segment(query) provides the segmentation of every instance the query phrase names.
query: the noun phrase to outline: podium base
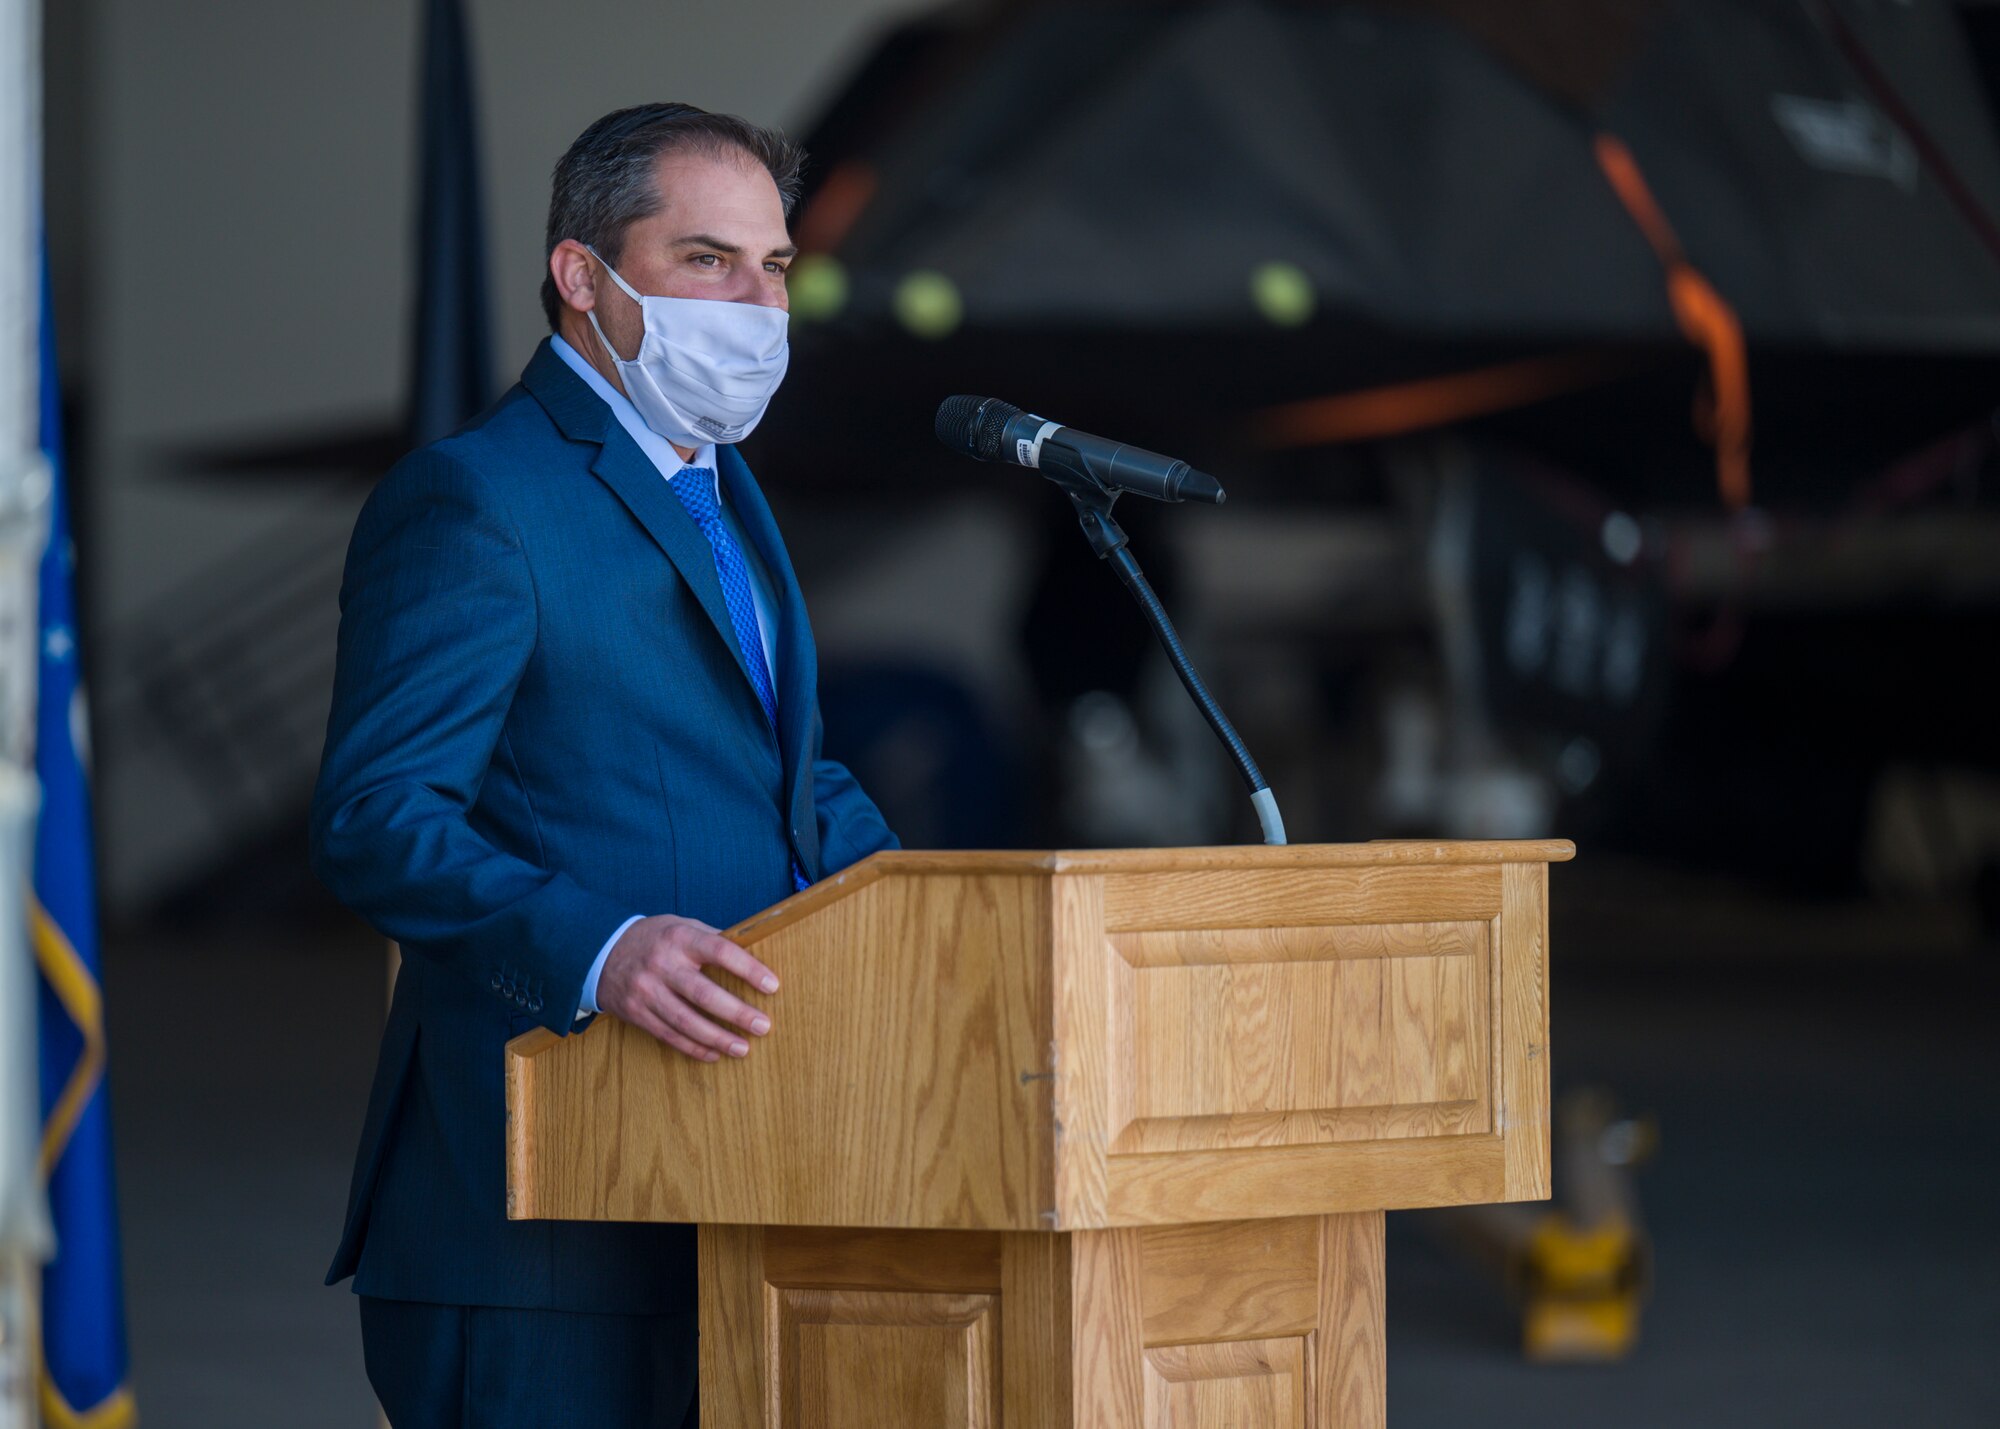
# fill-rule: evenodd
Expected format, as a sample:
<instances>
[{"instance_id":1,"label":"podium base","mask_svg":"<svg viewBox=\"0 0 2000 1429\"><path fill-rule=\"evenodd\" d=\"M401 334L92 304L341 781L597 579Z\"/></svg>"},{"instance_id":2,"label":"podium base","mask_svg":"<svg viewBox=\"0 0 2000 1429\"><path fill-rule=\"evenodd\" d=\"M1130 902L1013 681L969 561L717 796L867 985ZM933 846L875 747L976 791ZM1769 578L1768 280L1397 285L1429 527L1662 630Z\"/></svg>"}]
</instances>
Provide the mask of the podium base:
<instances>
[{"instance_id":1,"label":"podium base","mask_svg":"<svg viewBox=\"0 0 2000 1429\"><path fill-rule=\"evenodd\" d=\"M703 1423L711 1429L1284 1429L1381 1429L1385 1415L1383 1216L1370 1213L1065 1233L917 1231L703 1225L700 1229L700 1368Z\"/></svg>"}]
</instances>

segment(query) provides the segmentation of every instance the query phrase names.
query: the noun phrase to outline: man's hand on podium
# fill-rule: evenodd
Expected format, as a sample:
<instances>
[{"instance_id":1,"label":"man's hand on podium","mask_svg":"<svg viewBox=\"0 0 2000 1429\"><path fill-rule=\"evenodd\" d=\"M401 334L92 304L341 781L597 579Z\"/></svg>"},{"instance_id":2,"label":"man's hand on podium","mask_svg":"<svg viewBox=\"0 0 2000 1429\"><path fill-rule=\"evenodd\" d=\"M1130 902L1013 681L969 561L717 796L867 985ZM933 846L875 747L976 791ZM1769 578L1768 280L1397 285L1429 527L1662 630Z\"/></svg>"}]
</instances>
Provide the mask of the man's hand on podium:
<instances>
[{"instance_id":1,"label":"man's hand on podium","mask_svg":"<svg viewBox=\"0 0 2000 1429\"><path fill-rule=\"evenodd\" d=\"M761 1037L770 1031L771 1019L716 984L705 970L715 966L768 993L777 991L778 979L766 966L706 923L669 914L643 918L625 931L608 956L598 979L597 1006L637 1027L693 1059L714 1062L724 1053L738 1057L748 1056L749 1044L733 1027Z\"/></svg>"}]
</instances>

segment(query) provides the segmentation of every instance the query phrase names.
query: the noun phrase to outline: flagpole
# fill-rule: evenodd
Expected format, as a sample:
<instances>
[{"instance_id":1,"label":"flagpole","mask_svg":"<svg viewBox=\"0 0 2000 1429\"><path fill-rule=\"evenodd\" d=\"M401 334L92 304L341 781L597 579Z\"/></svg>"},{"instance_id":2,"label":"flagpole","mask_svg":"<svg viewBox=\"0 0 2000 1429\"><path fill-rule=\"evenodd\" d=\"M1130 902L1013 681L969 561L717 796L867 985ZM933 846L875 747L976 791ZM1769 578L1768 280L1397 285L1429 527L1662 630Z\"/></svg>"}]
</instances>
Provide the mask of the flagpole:
<instances>
[{"instance_id":1,"label":"flagpole","mask_svg":"<svg viewBox=\"0 0 2000 1429\"><path fill-rule=\"evenodd\" d=\"M25 894L31 874L34 825L39 798L33 763L38 649L37 591L49 509L50 479L39 436L41 105L39 0L0 0L0 1429L32 1429L37 1423L37 1293L40 1267L54 1247L39 1167L40 1119L35 977L28 947Z\"/></svg>"}]
</instances>

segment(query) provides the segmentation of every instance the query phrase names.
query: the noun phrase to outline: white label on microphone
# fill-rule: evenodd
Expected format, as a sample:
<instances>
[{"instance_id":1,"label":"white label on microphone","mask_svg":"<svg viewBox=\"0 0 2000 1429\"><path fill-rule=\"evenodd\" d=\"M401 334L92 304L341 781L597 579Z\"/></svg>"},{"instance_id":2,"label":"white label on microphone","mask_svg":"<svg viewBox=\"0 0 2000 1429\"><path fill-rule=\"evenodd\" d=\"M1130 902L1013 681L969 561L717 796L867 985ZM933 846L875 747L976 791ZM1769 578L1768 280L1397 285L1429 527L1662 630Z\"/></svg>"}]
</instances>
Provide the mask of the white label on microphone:
<instances>
[{"instance_id":1,"label":"white label on microphone","mask_svg":"<svg viewBox=\"0 0 2000 1429\"><path fill-rule=\"evenodd\" d=\"M1033 468L1038 468L1041 449L1047 438L1061 429L1060 424L1040 419L1043 423L1031 441L1016 440L1018 464Z\"/></svg>"}]
</instances>

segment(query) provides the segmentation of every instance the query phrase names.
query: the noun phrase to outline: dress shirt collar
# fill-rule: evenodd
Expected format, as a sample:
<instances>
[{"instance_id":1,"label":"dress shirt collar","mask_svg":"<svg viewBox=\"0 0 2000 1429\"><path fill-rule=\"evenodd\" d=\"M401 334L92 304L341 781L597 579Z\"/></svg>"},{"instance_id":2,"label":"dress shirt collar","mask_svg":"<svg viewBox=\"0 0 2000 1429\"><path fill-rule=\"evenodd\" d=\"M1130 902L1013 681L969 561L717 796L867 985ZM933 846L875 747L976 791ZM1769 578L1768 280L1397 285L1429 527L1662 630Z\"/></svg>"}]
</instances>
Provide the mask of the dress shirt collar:
<instances>
[{"instance_id":1,"label":"dress shirt collar","mask_svg":"<svg viewBox=\"0 0 2000 1429\"><path fill-rule=\"evenodd\" d=\"M684 462L672 444L649 427L630 400L613 386L560 335L551 335L551 349L607 404L618 421L664 478L670 481L685 467L705 468L717 485L717 498L720 502L719 474L714 444L706 444L697 449L693 461Z\"/></svg>"}]
</instances>

